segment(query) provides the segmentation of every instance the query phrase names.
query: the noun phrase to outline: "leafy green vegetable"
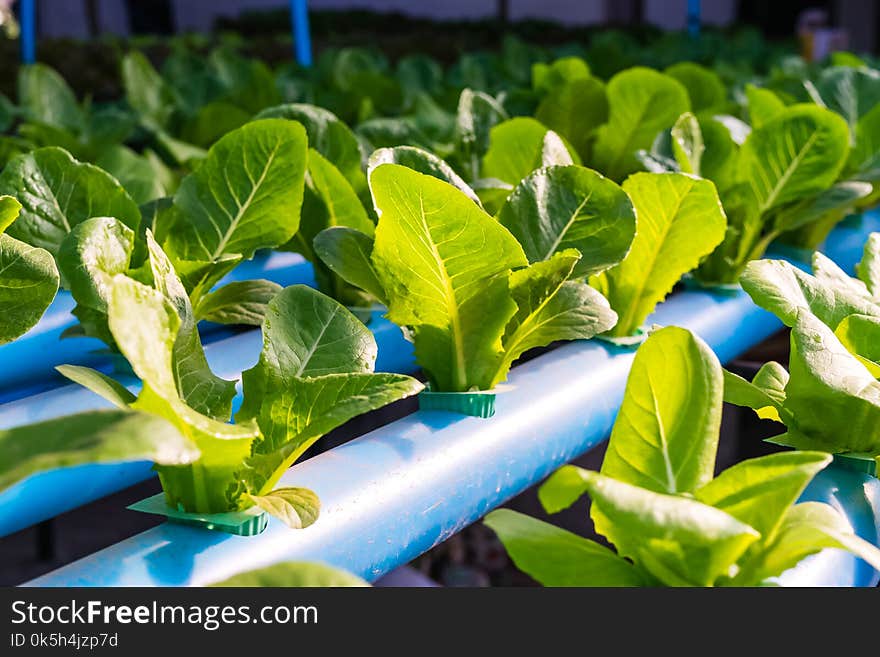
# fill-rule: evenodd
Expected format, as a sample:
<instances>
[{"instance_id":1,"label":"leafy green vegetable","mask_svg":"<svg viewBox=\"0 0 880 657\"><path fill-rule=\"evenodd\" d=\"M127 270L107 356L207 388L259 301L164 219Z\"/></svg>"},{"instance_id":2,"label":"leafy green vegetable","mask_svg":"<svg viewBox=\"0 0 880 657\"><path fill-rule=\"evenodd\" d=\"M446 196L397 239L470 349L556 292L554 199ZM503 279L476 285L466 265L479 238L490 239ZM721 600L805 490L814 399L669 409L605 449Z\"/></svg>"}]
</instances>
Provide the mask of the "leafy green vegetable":
<instances>
[{"instance_id":1,"label":"leafy green vegetable","mask_svg":"<svg viewBox=\"0 0 880 657\"><path fill-rule=\"evenodd\" d=\"M21 204L12 196L0 196L0 312L4 320L0 324L0 345L13 340L26 332L37 323L55 296L59 283L59 275L51 254L40 248L30 246L3 233L19 218Z\"/></svg>"},{"instance_id":2,"label":"leafy green vegetable","mask_svg":"<svg viewBox=\"0 0 880 657\"><path fill-rule=\"evenodd\" d=\"M8 231L11 236L33 246L43 248L56 256L63 239L75 226L92 217L114 217L133 230L137 230L141 219L137 205L114 178L94 165L79 162L63 149L48 146L11 159L0 176L0 194L16 195L22 206L21 215Z\"/></svg>"},{"instance_id":3,"label":"leafy green vegetable","mask_svg":"<svg viewBox=\"0 0 880 657\"><path fill-rule=\"evenodd\" d=\"M306 131L295 122L279 119L263 119L248 124L226 135L211 148L206 159L195 171L183 180L173 202L187 220L177 223L168 236L164 246L172 256L181 260L213 262L225 255L234 254L250 259L256 249L281 245L293 237L298 228L299 214L296 210L302 202L302 190L306 160Z\"/></svg>"},{"instance_id":4,"label":"leafy green vegetable","mask_svg":"<svg viewBox=\"0 0 880 657\"><path fill-rule=\"evenodd\" d=\"M583 162L592 162L593 154L593 146L598 128L607 122L609 110L605 84L595 77L574 79L563 85L552 90L541 102L535 112L535 118L571 143Z\"/></svg>"},{"instance_id":5,"label":"leafy green vegetable","mask_svg":"<svg viewBox=\"0 0 880 657\"><path fill-rule=\"evenodd\" d=\"M629 253L620 264L591 279L591 284L606 296L620 318L611 333L614 336L630 336L639 328L654 308L669 292L682 275L691 270L722 241L726 222L714 185L709 181L678 173L636 173L624 182L623 189L629 196L636 211L636 235Z\"/></svg>"},{"instance_id":6,"label":"leafy green vegetable","mask_svg":"<svg viewBox=\"0 0 880 657\"><path fill-rule=\"evenodd\" d=\"M597 274L619 263L627 255L635 234L636 222L635 211L628 196L618 185L587 168L571 165L543 167L535 170L516 186L499 213L497 220L519 240L530 263L546 260L563 249L576 248L583 256L572 274L577 277Z\"/></svg>"},{"instance_id":7,"label":"leafy green vegetable","mask_svg":"<svg viewBox=\"0 0 880 657\"><path fill-rule=\"evenodd\" d=\"M490 132L493 126L508 118L506 112L495 99L484 93L466 89L460 94L455 127L455 140L457 153L460 159L462 171L466 172L467 179L472 182L480 178L480 164L490 145Z\"/></svg>"},{"instance_id":8,"label":"leafy green vegetable","mask_svg":"<svg viewBox=\"0 0 880 657\"><path fill-rule=\"evenodd\" d=\"M736 156L736 179L723 188L722 199L728 218L728 229L723 243L699 269L696 276L706 283L734 283L748 262L762 256L769 244L783 233L820 222L827 228L843 217L849 204L857 194L863 195L868 189L858 186L833 189L846 163L849 151L846 122L832 111L812 105L793 105L780 110L748 135ZM830 225L824 218L833 214Z\"/></svg>"},{"instance_id":9,"label":"leafy green vegetable","mask_svg":"<svg viewBox=\"0 0 880 657\"><path fill-rule=\"evenodd\" d=\"M747 266L742 279L744 288L757 304L771 311L792 328L791 339L790 376L777 364L768 364L751 383L729 374L725 396L729 402L753 408L759 415L784 423L788 432L773 441L803 449L820 449L835 453L854 453L864 456L880 458L880 350L880 298L874 296L864 281L850 278L827 258L816 252L814 256L814 277L782 261L757 261ZM875 237L866 246L860 273L869 280L877 259ZM778 374L772 377L759 376L770 367Z\"/></svg>"},{"instance_id":10,"label":"leafy green vegetable","mask_svg":"<svg viewBox=\"0 0 880 657\"><path fill-rule=\"evenodd\" d=\"M664 73L681 83L688 92L692 112L711 111L718 111L724 108L727 96L727 92L723 82L717 73L710 69L692 62L680 62L667 68Z\"/></svg>"},{"instance_id":11,"label":"leafy green vegetable","mask_svg":"<svg viewBox=\"0 0 880 657\"><path fill-rule=\"evenodd\" d=\"M148 231L149 263L155 289L122 274L112 276L104 293L109 331L144 386L136 398L113 379L87 368L67 366L58 370L123 409L120 417L145 417L168 428L163 434L154 429L156 444L168 451L173 443L190 445L189 458L157 457L157 468L169 505L195 512L218 513L258 505L293 527L305 527L316 521L321 503L310 490L289 487L273 488L281 476L306 449L327 432L358 415L420 391L422 384L406 376L373 373L377 349L374 337L351 313L329 298L305 286L294 286L277 292L268 303L263 327L264 347L258 364L243 374L244 400L236 417L237 424L228 424L235 384L217 378L209 369L192 323L192 309L172 266ZM64 424L70 431L70 455L59 451L59 426L50 426L28 446L51 468L65 462L89 462L95 458L122 459L131 451L134 458L151 458L139 433L115 451L79 436L94 427L80 415ZM27 426L10 435L9 441L35 433ZM40 460L21 476L40 470Z\"/></svg>"},{"instance_id":12,"label":"leafy green vegetable","mask_svg":"<svg viewBox=\"0 0 880 657\"><path fill-rule=\"evenodd\" d=\"M367 582L345 571L317 563L293 562L284 562L254 570L244 572L210 585L216 587L365 587L370 586Z\"/></svg>"},{"instance_id":13,"label":"leafy green vegetable","mask_svg":"<svg viewBox=\"0 0 880 657\"><path fill-rule=\"evenodd\" d=\"M690 103L686 89L676 79L646 68L636 67L618 74L611 79L607 87L609 110L609 121L598 129L593 158L595 167L613 180L620 181L640 168L636 155L637 150L649 148L658 132L670 128L681 114L690 110Z\"/></svg>"},{"instance_id":14,"label":"leafy green vegetable","mask_svg":"<svg viewBox=\"0 0 880 657\"><path fill-rule=\"evenodd\" d=\"M482 174L484 178L497 179L510 185L515 186L534 170L543 166L573 164L572 155L558 136L534 119L519 117L500 123L490 130L490 144L482 162Z\"/></svg>"},{"instance_id":15,"label":"leafy green vegetable","mask_svg":"<svg viewBox=\"0 0 880 657\"><path fill-rule=\"evenodd\" d=\"M490 389L505 378L513 361L526 350L562 339L586 339L612 326L615 318L602 297L584 284L570 280L581 254L569 248L530 264L515 237L456 188L443 181L396 164L384 164L371 171L370 184L380 217L374 244L366 259L368 240L359 239L361 247L355 247L355 233L331 229L317 237L326 261L347 281L380 286L392 321L409 329L414 341L417 360L426 372L434 390L458 392ZM347 260L341 251L346 246L353 257L358 249L362 255Z\"/></svg>"},{"instance_id":16,"label":"leafy green vegetable","mask_svg":"<svg viewBox=\"0 0 880 657\"><path fill-rule=\"evenodd\" d=\"M224 324L250 325L261 326L268 302L280 292L281 286L271 281L259 279L255 280L231 282L202 297L193 311L196 318Z\"/></svg>"},{"instance_id":17,"label":"leafy green vegetable","mask_svg":"<svg viewBox=\"0 0 880 657\"><path fill-rule=\"evenodd\" d=\"M301 222L298 232L285 248L299 252L314 264L316 280L321 291L349 306L369 308L372 304L371 296L348 284L322 263L315 253L313 243L315 238L321 231L332 227L343 226L371 236L374 230L374 225L350 184L338 169L318 152L310 148L308 158Z\"/></svg>"},{"instance_id":18,"label":"leafy green vegetable","mask_svg":"<svg viewBox=\"0 0 880 657\"><path fill-rule=\"evenodd\" d=\"M156 416L129 410L110 410L106 411L91 411L15 428L0 430L0 449L4 455L0 468L0 490L4 490L19 481L42 471L91 463L106 463L149 460L166 465L191 463L199 457L199 450L167 421Z\"/></svg>"},{"instance_id":19,"label":"leafy green vegetable","mask_svg":"<svg viewBox=\"0 0 880 657\"><path fill-rule=\"evenodd\" d=\"M591 514L597 531L614 546L612 550L539 521L508 510L493 511L485 521L499 535L517 566L546 586L754 586L764 584L824 547L844 548L876 567L880 564L880 550L854 534L846 521L830 506L813 502L795 503L813 476L831 462L830 455L820 452L781 453L744 461L713 477L722 402L722 367L710 349L688 331L670 326L653 333L637 352L601 474L566 465L552 475L539 490L539 499L550 514L565 509L585 493L592 497Z\"/></svg>"},{"instance_id":20,"label":"leafy green vegetable","mask_svg":"<svg viewBox=\"0 0 880 657\"><path fill-rule=\"evenodd\" d=\"M18 99L24 115L27 120L68 131L77 132L83 127L84 117L81 109L72 90L60 75L53 69L42 64L30 64L19 69L18 80Z\"/></svg>"}]
</instances>

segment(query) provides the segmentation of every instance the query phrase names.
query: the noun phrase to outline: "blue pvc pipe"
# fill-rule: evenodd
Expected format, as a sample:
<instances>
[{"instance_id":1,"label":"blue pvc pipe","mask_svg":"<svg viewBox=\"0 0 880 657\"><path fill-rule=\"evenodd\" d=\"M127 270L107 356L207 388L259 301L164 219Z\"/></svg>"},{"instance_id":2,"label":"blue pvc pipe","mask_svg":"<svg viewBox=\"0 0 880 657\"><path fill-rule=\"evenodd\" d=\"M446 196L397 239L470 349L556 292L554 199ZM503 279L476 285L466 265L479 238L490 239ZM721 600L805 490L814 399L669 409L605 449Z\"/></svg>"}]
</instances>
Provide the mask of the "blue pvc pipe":
<instances>
[{"instance_id":1,"label":"blue pvc pipe","mask_svg":"<svg viewBox=\"0 0 880 657\"><path fill-rule=\"evenodd\" d=\"M91 464L47 471L33 475L0 493L0 538L46 519L78 507L152 477L152 465L148 462L129 463ZM110 407L109 403L81 386L71 384L12 403L0 405L0 429L36 422L83 411ZM262 339L260 330L252 330L206 346L206 356L216 375L232 380L239 378L241 372L256 363L262 346ZM378 345L377 371L392 372L412 372L416 369L412 344L404 340L400 329L375 313L370 325ZM131 376L117 378L134 393L140 389L140 381ZM236 409L240 401L240 394L234 403Z\"/></svg>"},{"instance_id":2,"label":"blue pvc pipe","mask_svg":"<svg viewBox=\"0 0 880 657\"><path fill-rule=\"evenodd\" d=\"M307 67L311 67L312 63L312 52L310 31L308 13L307 0L290 0L291 25L293 41L294 53L297 62L302 66Z\"/></svg>"},{"instance_id":3,"label":"blue pvc pipe","mask_svg":"<svg viewBox=\"0 0 880 657\"><path fill-rule=\"evenodd\" d=\"M22 64L33 64L36 60L36 0L20 0L19 5L20 41L20 56Z\"/></svg>"},{"instance_id":4,"label":"blue pvc pipe","mask_svg":"<svg viewBox=\"0 0 880 657\"><path fill-rule=\"evenodd\" d=\"M167 523L126 540L31 582L50 586L197 585L219 580L240 571L285 560L321 560L373 580L416 557L607 438L619 407L634 352L596 341L572 342L513 369L505 392L498 395L496 416L486 420L442 412L418 412L293 467L279 484L312 487L322 500L322 515L315 525L303 531L293 531L273 520L263 535L243 538ZM745 293L719 297L703 291L689 291L674 296L659 307L650 322L685 326L701 335L725 361L767 338L782 326L774 316L755 307Z\"/></svg>"},{"instance_id":5,"label":"blue pvc pipe","mask_svg":"<svg viewBox=\"0 0 880 657\"><path fill-rule=\"evenodd\" d=\"M62 340L60 336L68 328L79 323L71 313L76 304L69 292L61 290L38 324L27 333L11 343L0 346L0 404L19 399L62 385L66 380L53 370L59 364L73 364L93 367L109 372L113 360L106 350L106 345L97 339L77 337ZM253 260L245 261L224 278L220 284L236 281L265 278L284 286L300 283L314 286L314 275L311 265L299 254L283 252L258 254ZM204 322L200 328L206 342L231 335L230 328Z\"/></svg>"}]
</instances>

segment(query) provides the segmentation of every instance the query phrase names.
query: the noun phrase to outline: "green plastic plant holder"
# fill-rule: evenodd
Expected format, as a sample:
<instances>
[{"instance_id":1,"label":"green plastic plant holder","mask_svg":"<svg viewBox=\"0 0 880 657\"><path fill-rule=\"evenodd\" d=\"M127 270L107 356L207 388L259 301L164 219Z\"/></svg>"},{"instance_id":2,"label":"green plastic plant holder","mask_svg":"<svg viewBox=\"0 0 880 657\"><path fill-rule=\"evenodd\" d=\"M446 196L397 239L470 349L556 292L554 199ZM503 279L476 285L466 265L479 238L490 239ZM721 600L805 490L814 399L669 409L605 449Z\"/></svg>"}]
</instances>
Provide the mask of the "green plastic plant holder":
<instances>
[{"instance_id":1,"label":"green plastic plant holder","mask_svg":"<svg viewBox=\"0 0 880 657\"><path fill-rule=\"evenodd\" d=\"M447 411L469 416L484 418L492 417L495 412L495 393L490 391L464 392L435 392L427 388L418 394L419 410L434 410Z\"/></svg>"},{"instance_id":2,"label":"green plastic plant holder","mask_svg":"<svg viewBox=\"0 0 880 657\"><path fill-rule=\"evenodd\" d=\"M170 507L166 502L164 493L160 493L128 506L130 510L167 517L169 521L240 536L256 536L265 530L268 524L268 514L257 507L252 507L247 510L213 514L192 513Z\"/></svg>"},{"instance_id":3,"label":"green plastic plant holder","mask_svg":"<svg viewBox=\"0 0 880 657\"><path fill-rule=\"evenodd\" d=\"M869 475L873 477L877 477L877 462L876 458L868 454L856 453L849 453L845 454L834 454L833 456L835 465L841 468Z\"/></svg>"}]
</instances>

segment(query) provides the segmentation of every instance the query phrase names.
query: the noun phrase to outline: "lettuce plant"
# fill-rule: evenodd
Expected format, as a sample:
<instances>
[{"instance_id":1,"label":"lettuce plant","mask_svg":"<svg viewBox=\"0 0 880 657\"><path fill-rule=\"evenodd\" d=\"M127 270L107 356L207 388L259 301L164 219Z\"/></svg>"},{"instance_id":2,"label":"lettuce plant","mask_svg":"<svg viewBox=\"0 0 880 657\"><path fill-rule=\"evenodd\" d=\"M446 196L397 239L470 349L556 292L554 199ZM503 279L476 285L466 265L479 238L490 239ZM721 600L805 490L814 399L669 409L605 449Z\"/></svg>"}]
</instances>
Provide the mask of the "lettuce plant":
<instances>
[{"instance_id":1,"label":"lettuce plant","mask_svg":"<svg viewBox=\"0 0 880 657\"><path fill-rule=\"evenodd\" d=\"M687 89L673 77L642 67L635 67L614 75L606 87L609 108L608 121L597 129L591 164L614 181L621 181L631 174L641 169L637 156L638 151L649 147L658 133L671 127L680 115L691 110Z\"/></svg>"},{"instance_id":2,"label":"lettuce plant","mask_svg":"<svg viewBox=\"0 0 880 657\"><path fill-rule=\"evenodd\" d=\"M0 190L14 190L23 200L23 213L11 228L11 235L29 244L45 248L55 256L65 284L78 302L74 312L81 324L67 335L87 335L114 344L107 326L106 311L108 287L99 278L142 271L146 251L145 230L151 230L171 258L187 292L196 318L228 323L259 324L266 299L278 291L278 287L266 281L235 282L211 292L216 283L242 260L251 258L256 250L278 246L290 240L299 228L306 154L306 135L299 123L280 119L258 120L226 135L212 147L200 168L185 178L173 199L160 199L141 210L114 178L96 166L78 162L60 148L43 148L13 159L0 175Z\"/></svg>"},{"instance_id":3,"label":"lettuce plant","mask_svg":"<svg viewBox=\"0 0 880 657\"><path fill-rule=\"evenodd\" d=\"M485 521L498 534L516 565L545 586L751 586L767 584L806 557L828 547L847 549L876 567L880 566L880 550L853 534L848 522L831 506L816 502L795 503L810 480L832 460L823 452L788 452L746 460L713 477L722 411L723 376L720 363L706 344L684 329L669 326L654 333L637 352L602 467L598 473L571 466L560 468L541 488L538 496L548 513L559 512L588 492L592 501L590 514L596 529L614 548L606 547L549 524L509 510L493 511Z\"/></svg>"},{"instance_id":4,"label":"lettuce plant","mask_svg":"<svg viewBox=\"0 0 880 657\"><path fill-rule=\"evenodd\" d=\"M629 177L622 186L635 208L636 220L635 238L627 255L619 264L591 278L590 283L606 297L618 316L618 321L608 335L618 338L633 336L656 306L671 290L684 274L694 269L723 239L726 221L715 187L710 181L679 173L636 173Z\"/></svg>"},{"instance_id":5,"label":"lettuce plant","mask_svg":"<svg viewBox=\"0 0 880 657\"><path fill-rule=\"evenodd\" d=\"M52 255L44 249L30 246L4 233L9 226L15 222L22 206L14 197L0 195L0 312L4 320L0 324L0 345L9 342L23 334L36 324L54 298L58 288L59 277Z\"/></svg>"},{"instance_id":6,"label":"lettuce plant","mask_svg":"<svg viewBox=\"0 0 880 657\"><path fill-rule=\"evenodd\" d=\"M315 240L316 250L329 267L349 282L373 293L388 307L388 318L406 329L415 344L416 359L428 375L433 390L456 392L487 390L504 380L513 362L525 351L559 340L588 338L613 326L616 318L601 295L584 283L571 279L579 265L588 271L593 264L580 265L581 253L572 248L559 249L564 239L574 239L581 230L585 242L600 248L605 242L593 236L592 226L603 226L612 219L582 212L562 193L554 201L559 209L568 208L570 226L559 220L545 228L557 231L558 240L544 251L532 248L529 256L509 229L484 212L467 194L448 182L390 162L373 168L369 180L379 219L374 238L341 226L323 231ZM540 222L550 216L539 197L525 195L509 213L508 225ZM628 247L625 228L608 243L608 249L595 266L600 270ZM614 193L604 189L597 194L597 207L614 208ZM601 188L600 177L587 175L587 184ZM623 221L627 219L626 205L618 195L616 204L624 206ZM583 204L591 197L581 188L582 199Z\"/></svg>"},{"instance_id":7,"label":"lettuce plant","mask_svg":"<svg viewBox=\"0 0 880 657\"><path fill-rule=\"evenodd\" d=\"M777 363L765 364L750 383L732 373L726 373L726 400L755 409L760 417L776 420L786 426L786 434L772 438L774 442L802 449L813 449L880 459L880 292L880 234L874 232L869 239L856 278L851 278L819 252L814 255L812 276L783 261L764 260L751 263L742 275L742 285L758 305L774 313L791 329L790 373Z\"/></svg>"},{"instance_id":8,"label":"lettuce plant","mask_svg":"<svg viewBox=\"0 0 880 657\"><path fill-rule=\"evenodd\" d=\"M161 420L162 432L176 449L170 458L155 458L168 505L191 512L218 513L258 506L294 527L310 525L318 514L318 498L307 489L275 487L282 474L321 436L355 416L418 392L423 385L407 376L373 373L377 346L370 331L338 303L304 285L284 289L269 302L263 331L264 345L258 364L243 374L243 401L234 424L229 424L234 383L217 378L208 367L188 312L186 293L168 258L147 232L152 287L120 274L109 279L108 319L113 338L144 386L137 398L113 379L89 368L64 366L59 371L110 401L122 411L111 417L129 425L132 412ZM76 431L91 432L95 427L76 415L73 422L50 427L22 427L6 431L3 440L28 457L31 471L94 458L96 447ZM109 446L117 460L143 458L145 436L136 432L127 443ZM72 445L70 452L59 450L59 430ZM124 445L130 445L131 454L124 453Z\"/></svg>"},{"instance_id":9,"label":"lettuce plant","mask_svg":"<svg viewBox=\"0 0 880 657\"><path fill-rule=\"evenodd\" d=\"M731 178L718 181L719 193L728 217L728 228L724 241L697 271L697 278L706 283L734 283L747 263L762 256L771 242L785 232L820 221L830 213L839 219L855 201L870 192L866 183L837 183L849 154L848 133L845 121L832 111L811 105L793 105L781 109L749 134L740 147L731 151L729 156L733 161Z\"/></svg>"},{"instance_id":10,"label":"lettuce plant","mask_svg":"<svg viewBox=\"0 0 880 657\"><path fill-rule=\"evenodd\" d=\"M224 580L208 585L215 587L336 587L366 587L370 586L366 581L344 570L332 567L321 563L299 562L281 562L268 566L239 573Z\"/></svg>"}]
</instances>

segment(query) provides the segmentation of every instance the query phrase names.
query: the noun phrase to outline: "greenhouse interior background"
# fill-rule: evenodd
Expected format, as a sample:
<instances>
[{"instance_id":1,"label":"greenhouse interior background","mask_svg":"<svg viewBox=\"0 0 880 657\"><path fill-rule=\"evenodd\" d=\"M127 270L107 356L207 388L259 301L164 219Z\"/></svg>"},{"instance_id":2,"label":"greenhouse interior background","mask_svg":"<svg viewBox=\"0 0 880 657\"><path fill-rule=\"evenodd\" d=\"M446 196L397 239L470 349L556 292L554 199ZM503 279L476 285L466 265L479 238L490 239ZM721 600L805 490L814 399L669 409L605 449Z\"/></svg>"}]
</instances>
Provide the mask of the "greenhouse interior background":
<instances>
[{"instance_id":1,"label":"greenhouse interior background","mask_svg":"<svg viewBox=\"0 0 880 657\"><path fill-rule=\"evenodd\" d=\"M880 572L880 3L856 0L438 0L0 0L0 474L0 584L7 586L385 586L389 587L796 586L877 587Z\"/></svg>"}]
</instances>

